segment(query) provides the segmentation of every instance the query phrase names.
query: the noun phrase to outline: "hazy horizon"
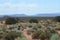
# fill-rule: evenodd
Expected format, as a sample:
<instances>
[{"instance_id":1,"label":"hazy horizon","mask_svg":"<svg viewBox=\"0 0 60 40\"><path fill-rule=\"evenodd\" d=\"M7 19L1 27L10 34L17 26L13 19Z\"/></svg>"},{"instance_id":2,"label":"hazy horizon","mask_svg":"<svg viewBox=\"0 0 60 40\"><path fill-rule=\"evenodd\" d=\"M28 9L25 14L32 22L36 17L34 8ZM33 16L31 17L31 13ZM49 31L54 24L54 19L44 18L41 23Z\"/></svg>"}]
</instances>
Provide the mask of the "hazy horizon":
<instances>
[{"instance_id":1,"label":"hazy horizon","mask_svg":"<svg viewBox=\"0 0 60 40\"><path fill-rule=\"evenodd\" d=\"M42 14L42 13L46 14L47 12L47 14L52 13L60 13L60 0L0 0L0 15L5 15L18 14L24 14L29 15Z\"/></svg>"}]
</instances>

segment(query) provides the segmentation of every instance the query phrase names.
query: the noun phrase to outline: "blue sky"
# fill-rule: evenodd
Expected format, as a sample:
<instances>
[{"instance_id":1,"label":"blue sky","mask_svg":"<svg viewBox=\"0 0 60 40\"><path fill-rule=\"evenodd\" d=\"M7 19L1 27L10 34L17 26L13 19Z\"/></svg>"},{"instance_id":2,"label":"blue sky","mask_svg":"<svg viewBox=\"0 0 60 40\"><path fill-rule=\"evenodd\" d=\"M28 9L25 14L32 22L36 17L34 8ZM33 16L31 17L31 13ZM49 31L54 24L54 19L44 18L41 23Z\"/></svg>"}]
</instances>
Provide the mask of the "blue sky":
<instances>
[{"instance_id":1,"label":"blue sky","mask_svg":"<svg viewBox=\"0 0 60 40\"><path fill-rule=\"evenodd\" d=\"M60 0L0 0L0 15L11 14L22 14L33 15L38 13L42 14L40 13L60 13Z\"/></svg>"}]
</instances>

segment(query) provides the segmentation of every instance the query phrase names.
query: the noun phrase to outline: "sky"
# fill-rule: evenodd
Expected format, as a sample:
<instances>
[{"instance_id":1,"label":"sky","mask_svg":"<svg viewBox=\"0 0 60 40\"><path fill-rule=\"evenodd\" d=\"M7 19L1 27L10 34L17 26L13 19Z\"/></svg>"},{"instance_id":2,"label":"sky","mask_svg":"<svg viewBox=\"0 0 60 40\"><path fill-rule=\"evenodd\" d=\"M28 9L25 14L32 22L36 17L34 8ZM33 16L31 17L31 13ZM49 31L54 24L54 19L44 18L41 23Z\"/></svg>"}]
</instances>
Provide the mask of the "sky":
<instances>
[{"instance_id":1,"label":"sky","mask_svg":"<svg viewBox=\"0 0 60 40\"><path fill-rule=\"evenodd\" d=\"M60 13L60 0L0 0L0 15L4 15L8 14L6 15L15 14L25 14L30 15L39 14L46 13L44 14L49 13Z\"/></svg>"}]
</instances>

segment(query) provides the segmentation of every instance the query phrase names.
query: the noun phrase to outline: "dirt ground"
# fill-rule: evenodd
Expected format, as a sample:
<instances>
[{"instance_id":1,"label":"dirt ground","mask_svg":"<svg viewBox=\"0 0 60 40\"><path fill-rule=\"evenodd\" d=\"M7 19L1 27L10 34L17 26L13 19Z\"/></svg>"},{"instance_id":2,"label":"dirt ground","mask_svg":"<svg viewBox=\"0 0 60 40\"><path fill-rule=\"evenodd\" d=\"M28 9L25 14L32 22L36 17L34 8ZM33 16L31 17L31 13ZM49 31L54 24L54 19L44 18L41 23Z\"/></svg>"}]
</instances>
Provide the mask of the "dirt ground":
<instances>
[{"instance_id":1,"label":"dirt ground","mask_svg":"<svg viewBox=\"0 0 60 40\"><path fill-rule=\"evenodd\" d=\"M27 28L23 30L23 33L28 40L32 40L32 35L28 35L27 32L28 28Z\"/></svg>"}]
</instances>

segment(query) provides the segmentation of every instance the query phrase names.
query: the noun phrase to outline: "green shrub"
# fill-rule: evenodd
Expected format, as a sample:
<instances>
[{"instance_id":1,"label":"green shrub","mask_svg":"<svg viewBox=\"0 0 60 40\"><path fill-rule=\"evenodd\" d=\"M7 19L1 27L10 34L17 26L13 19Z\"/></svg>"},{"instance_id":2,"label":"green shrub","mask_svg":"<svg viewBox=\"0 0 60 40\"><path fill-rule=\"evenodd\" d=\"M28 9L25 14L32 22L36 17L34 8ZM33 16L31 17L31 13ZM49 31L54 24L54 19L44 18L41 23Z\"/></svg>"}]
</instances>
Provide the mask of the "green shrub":
<instances>
[{"instance_id":1,"label":"green shrub","mask_svg":"<svg viewBox=\"0 0 60 40\"><path fill-rule=\"evenodd\" d=\"M19 21L15 18L10 17L6 19L5 24L15 24Z\"/></svg>"},{"instance_id":2,"label":"green shrub","mask_svg":"<svg viewBox=\"0 0 60 40\"><path fill-rule=\"evenodd\" d=\"M38 23L38 20L36 19L30 19L29 22L32 23Z\"/></svg>"},{"instance_id":3,"label":"green shrub","mask_svg":"<svg viewBox=\"0 0 60 40\"><path fill-rule=\"evenodd\" d=\"M20 37L21 37L21 34L19 33L13 32L9 32L9 33L5 35L5 40L15 40L15 38Z\"/></svg>"},{"instance_id":4,"label":"green shrub","mask_svg":"<svg viewBox=\"0 0 60 40\"><path fill-rule=\"evenodd\" d=\"M50 39L51 40L60 40L60 35L56 33L52 35Z\"/></svg>"},{"instance_id":5,"label":"green shrub","mask_svg":"<svg viewBox=\"0 0 60 40\"><path fill-rule=\"evenodd\" d=\"M50 38L52 34L49 32L47 31L49 30L46 30L42 31L38 31L34 32L33 36L32 34L33 39L39 39L43 40L48 39Z\"/></svg>"},{"instance_id":6,"label":"green shrub","mask_svg":"<svg viewBox=\"0 0 60 40\"><path fill-rule=\"evenodd\" d=\"M54 20L58 22L60 22L60 16L57 16L57 18L56 16Z\"/></svg>"}]
</instances>

